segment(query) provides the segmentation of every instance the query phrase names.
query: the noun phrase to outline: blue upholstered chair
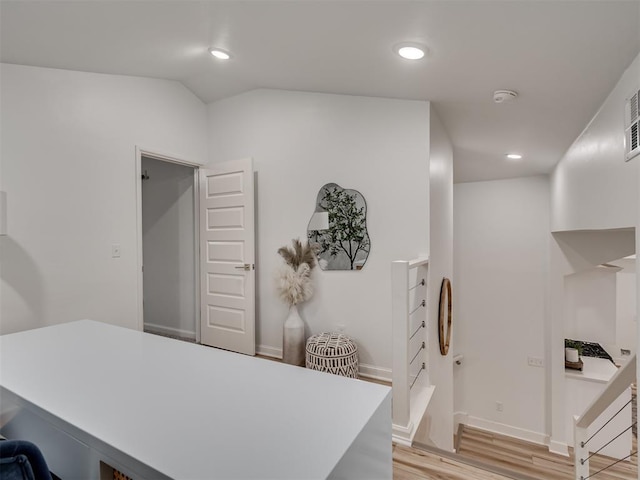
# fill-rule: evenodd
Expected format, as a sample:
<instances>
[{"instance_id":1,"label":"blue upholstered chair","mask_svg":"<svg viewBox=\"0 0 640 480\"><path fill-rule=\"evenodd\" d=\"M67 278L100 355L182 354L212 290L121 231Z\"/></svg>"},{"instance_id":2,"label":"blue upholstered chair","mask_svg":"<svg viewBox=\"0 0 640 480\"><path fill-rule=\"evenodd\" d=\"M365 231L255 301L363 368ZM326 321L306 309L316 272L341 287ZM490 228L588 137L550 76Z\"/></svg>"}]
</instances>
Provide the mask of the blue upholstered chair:
<instances>
[{"instance_id":1,"label":"blue upholstered chair","mask_svg":"<svg viewBox=\"0 0 640 480\"><path fill-rule=\"evenodd\" d=\"M52 478L43 455L36 445L30 442L17 440L4 440L0 442L0 479L5 480L52 480Z\"/></svg>"}]
</instances>

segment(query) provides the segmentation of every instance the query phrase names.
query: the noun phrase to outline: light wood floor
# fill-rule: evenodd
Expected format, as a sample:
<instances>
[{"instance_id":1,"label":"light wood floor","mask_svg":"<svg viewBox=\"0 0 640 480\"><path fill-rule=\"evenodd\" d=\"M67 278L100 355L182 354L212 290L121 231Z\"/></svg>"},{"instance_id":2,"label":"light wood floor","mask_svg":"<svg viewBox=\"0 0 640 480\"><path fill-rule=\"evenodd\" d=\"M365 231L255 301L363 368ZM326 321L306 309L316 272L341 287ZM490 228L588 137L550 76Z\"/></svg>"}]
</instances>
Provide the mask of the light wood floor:
<instances>
[{"instance_id":1,"label":"light wood floor","mask_svg":"<svg viewBox=\"0 0 640 480\"><path fill-rule=\"evenodd\" d=\"M432 453L413 448L395 445L393 451L393 480L472 480L503 480L513 478L497 474L448 458Z\"/></svg>"},{"instance_id":2,"label":"light wood floor","mask_svg":"<svg viewBox=\"0 0 640 480\"><path fill-rule=\"evenodd\" d=\"M570 480L574 478L574 468L572 458L558 455L549 452L547 447L465 426L459 446L459 454L463 457L483 462L489 465L510 470L523 477L548 480ZM595 480L637 480L637 456L632 456L630 461L622 461L610 469L595 476ZM590 468L591 474L610 464L615 460L608 457L597 455L590 459ZM637 440L634 439L633 451L637 451Z\"/></svg>"},{"instance_id":3,"label":"light wood floor","mask_svg":"<svg viewBox=\"0 0 640 480\"><path fill-rule=\"evenodd\" d=\"M506 479L527 480L572 480L574 476L572 459L550 453L546 447L472 428L465 427L460 444L460 454L441 455L416 448L394 446L393 455L393 480L502 480ZM631 461L619 463L610 469L595 476L593 480L637 480L637 458L633 456ZM591 474L614 461L609 458L595 455L590 461Z\"/></svg>"},{"instance_id":4,"label":"light wood floor","mask_svg":"<svg viewBox=\"0 0 640 480\"><path fill-rule=\"evenodd\" d=\"M398 445L393 445L393 480L564 480L572 480L574 476L572 459L550 453L546 447L469 427L464 427L459 445L459 454L440 454L418 448L411 448ZM593 480L637 480L637 457L633 456L631 461L619 463L611 469L596 476ZM613 461L607 457L595 456L590 461L592 474ZM420 441L421 436L428 437L422 430L428 429L428 422L422 421L416 437ZM637 451L637 440L634 439L633 450ZM260 357L265 359L281 361L270 357ZM389 386L388 382L374 381Z\"/></svg>"},{"instance_id":5,"label":"light wood floor","mask_svg":"<svg viewBox=\"0 0 640 480\"><path fill-rule=\"evenodd\" d=\"M513 479L514 477L491 472L486 469L467 464L468 460L463 458L457 460L454 454L445 456L418 448L412 448L399 445L393 445L393 480L504 480ZM426 444L430 443L428 437L429 420L426 416L420 423L414 440ZM390 382L362 378L364 380L392 387Z\"/></svg>"}]
</instances>

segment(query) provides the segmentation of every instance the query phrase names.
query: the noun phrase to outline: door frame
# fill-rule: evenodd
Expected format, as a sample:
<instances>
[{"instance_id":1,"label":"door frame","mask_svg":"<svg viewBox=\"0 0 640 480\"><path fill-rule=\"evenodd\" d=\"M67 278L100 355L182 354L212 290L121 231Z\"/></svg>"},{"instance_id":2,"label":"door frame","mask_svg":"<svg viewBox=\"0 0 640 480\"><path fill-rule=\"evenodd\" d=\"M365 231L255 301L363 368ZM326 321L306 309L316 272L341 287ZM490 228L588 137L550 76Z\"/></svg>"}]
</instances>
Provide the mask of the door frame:
<instances>
[{"instance_id":1,"label":"door frame","mask_svg":"<svg viewBox=\"0 0 640 480\"><path fill-rule=\"evenodd\" d=\"M137 251L136 255L137 283L137 330L144 331L143 283L143 243L142 220L142 157L187 166L193 168L194 186L193 192L194 196L194 241L195 285L200 286L200 230L199 225L200 219L199 210L199 170L205 164L194 162L141 147L136 144L135 155L135 181L136 203L136 221ZM196 343L200 343L201 338L200 297L200 290L198 286L195 293L196 335Z\"/></svg>"}]
</instances>

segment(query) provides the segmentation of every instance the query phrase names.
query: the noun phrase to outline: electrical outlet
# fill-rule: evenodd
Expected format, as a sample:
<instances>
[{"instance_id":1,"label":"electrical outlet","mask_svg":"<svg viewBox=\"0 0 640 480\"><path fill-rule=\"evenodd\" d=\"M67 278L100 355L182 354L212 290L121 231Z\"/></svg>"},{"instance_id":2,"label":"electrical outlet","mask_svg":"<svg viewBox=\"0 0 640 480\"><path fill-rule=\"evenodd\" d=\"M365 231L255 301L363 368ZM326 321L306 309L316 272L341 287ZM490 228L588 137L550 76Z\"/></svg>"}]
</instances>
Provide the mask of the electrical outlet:
<instances>
[{"instance_id":1,"label":"electrical outlet","mask_svg":"<svg viewBox=\"0 0 640 480\"><path fill-rule=\"evenodd\" d=\"M336 327L339 332L344 332L346 328L346 325L344 324L337 324Z\"/></svg>"},{"instance_id":2,"label":"electrical outlet","mask_svg":"<svg viewBox=\"0 0 640 480\"><path fill-rule=\"evenodd\" d=\"M544 367L544 362L542 358L538 357L529 356L528 359L528 364L529 366L538 367Z\"/></svg>"},{"instance_id":3,"label":"electrical outlet","mask_svg":"<svg viewBox=\"0 0 640 480\"><path fill-rule=\"evenodd\" d=\"M503 412L503 403L499 401L496 401L496 410L499 412Z\"/></svg>"}]
</instances>

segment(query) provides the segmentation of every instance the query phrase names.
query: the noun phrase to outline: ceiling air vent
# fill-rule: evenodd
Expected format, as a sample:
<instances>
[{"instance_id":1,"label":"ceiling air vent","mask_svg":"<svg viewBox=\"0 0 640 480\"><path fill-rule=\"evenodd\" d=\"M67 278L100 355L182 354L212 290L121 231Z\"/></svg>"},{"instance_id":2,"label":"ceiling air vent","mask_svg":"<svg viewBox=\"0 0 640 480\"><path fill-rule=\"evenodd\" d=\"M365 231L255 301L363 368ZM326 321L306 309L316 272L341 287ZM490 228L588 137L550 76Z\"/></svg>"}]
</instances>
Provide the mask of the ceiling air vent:
<instances>
[{"instance_id":1,"label":"ceiling air vent","mask_svg":"<svg viewBox=\"0 0 640 480\"><path fill-rule=\"evenodd\" d=\"M640 89L626 101L625 121L625 134L626 156L626 162L639 154L640 154L640 112L639 108L640 98Z\"/></svg>"}]
</instances>

